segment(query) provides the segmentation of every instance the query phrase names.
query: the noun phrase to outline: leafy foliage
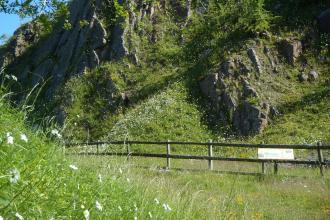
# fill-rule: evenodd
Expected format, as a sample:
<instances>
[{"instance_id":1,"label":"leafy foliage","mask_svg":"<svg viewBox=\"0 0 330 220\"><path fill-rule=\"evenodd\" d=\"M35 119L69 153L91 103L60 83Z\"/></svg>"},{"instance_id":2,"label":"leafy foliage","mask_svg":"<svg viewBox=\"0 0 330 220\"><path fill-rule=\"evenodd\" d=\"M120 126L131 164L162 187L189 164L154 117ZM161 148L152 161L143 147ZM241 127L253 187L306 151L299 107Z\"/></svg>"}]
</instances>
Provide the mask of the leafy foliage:
<instances>
[{"instance_id":1,"label":"leafy foliage","mask_svg":"<svg viewBox=\"0 0 330 220\"><path fill-rule=\"evenodd\" d=\"M40 14L54 12L61 8L66 4L67 0L28 0L24 1L10 0L0 0L0 12L9 13L14 13L18 14L23 17L28 16L36 16Z\"/></svg>"}]
</instances>

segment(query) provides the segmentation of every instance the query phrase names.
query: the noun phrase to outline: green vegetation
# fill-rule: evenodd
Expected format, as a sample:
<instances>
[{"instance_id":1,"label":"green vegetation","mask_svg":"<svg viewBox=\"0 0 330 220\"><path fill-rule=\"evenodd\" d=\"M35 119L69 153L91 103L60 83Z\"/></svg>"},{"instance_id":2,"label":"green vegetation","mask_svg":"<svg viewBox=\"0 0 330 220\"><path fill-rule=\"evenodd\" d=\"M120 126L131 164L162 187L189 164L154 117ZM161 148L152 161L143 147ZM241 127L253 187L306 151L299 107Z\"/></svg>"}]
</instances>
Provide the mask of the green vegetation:
<instances>
[{"instance_id":1,"label":"green vegetation","mask_svg":"<svg viewBox=\"0 0 330 220\"><path fill-rule=\"evenodd\" d=\"M318 169L280 168L280 176L244 176L204 171L195 172L191 171L177 171L163 172L158 167L165 162L133 159L129 163L124 159L118 158L73 156L69 157L64 156L60 148L61 144L50 140L40 131L32 131L24 125L23 114L1 102L0 127L0 166L0 215L6 219L11 219L20 216L25 218L68 219L74 218L85 219L103 219L152 219L238 219L326 219L329 212L329 178L319 179ZM236 164L216 164L214 168L232 170L234 165L238 171L242 171L242 165ZM199 169L206 166L197 162L191 162L188 169ZM183 164L179 161L173 163L173 167L182 168L187 167L187 160ZM245 166L245 170L256 171L260 168L254 166ZM142 167L147 165L151 169L146 169ZM300 175L295 178L291 175Z\"/></svg>"},{"instance_id":2,"label":"green vegetation","mask_svg":"<svg viewBox=\"0 0 330 220\"><path fill-rule=\"evenodd\" d=\"M91 219L134 219L135 216L142 219L147 219L151 215L157 219L184 219L184 214L175 210L171 200L165 201L156 194L148 190L146 186L131 183L128 179L126 166L115 163L109 163L102 167L95 168L74 163L61 152L61 144L50 140L40 131L32 131L24 125L23 115L1 101L0 108L0 216L6 219L12 219L22 217L26 219L32 218L43 219L70 219L74 218L85 219L88 213ZM162 204L156 204L153 198L159 198ZM163 204L168 205L173 211L163 208ZM59 134L53 131L52 134Z\"/></svg>"},{"instance_id":3,"label":"green vegetation","mask_svg":"<svg viewBox=\"0 0 330 220\"><path fill-rule=\"evenodd\" d=\"M314 144L319 141L330 145L330 113L329 36L313 37L313 17L323 10L329 1L245 0L209 0L207 8L204 1L192 1L192 15L187 19L179 11L186 6L184 0L169 3L160 11L160 1L143 1L156 5L154 18L147 14L132 27L128 28L125 42L130 54L125 58L101 63L97 68L86 70L85 74L67 78L55 95L55 99L50 101L43 97L47 82L32 89L18 81L15 72L6 74L1 70L0 77L0 218L10 219L21 216L28 219L246 219L327 219L330 214L330 172L326 170L325 178L320 178L317 167L280 166L279 176L272 175L271 167L267 166L268 175L257 174L260 168L258 164L215 162L216 172L206 171L206 161L172 160L173 170L165 170L162 160L112 157L91 157L64 154L75 152L70 149L64 150L63 143L67 141L105 140L192 141L223 141L241 143ZM269 125L262 134L244 138L236 135L229 125L225 126L219 119L219 115L210 108L210 100L201 94L199 83L207 74L218 73L220 64L229 59L238 58L244 61L249 60L246 49L253 46L266 70L258 77L253 69L249 73L249 82L258 92L258 96L246 99L253 105L265 100L278 108L280 114L273 117ZM308 43L295 65L290 65L276 55L277 71L271 70L264 48L269 48L275 53L279 39L294 38ZM41 23L40 33L44 38L56 28L72 29L72 25L65 19L69 16L67 6L60 2L53 13L41 15L35 20ZM128 18L128 5L121 5L116 1L107 1L108 10L101 11L99 19L109 34L115 25ZM256 157L256 150L214 149L215 156ZM0 7L13 12L22 9L24 13L37 13L40 8L32 8L28 5L8 5L0 1ZM53 117L58 109L63 110L66 119L60 132L52 128ZM172 151L178 153L206 155L208 149L171 147ZM298 74L316 69L319 77L314 81L298 82ZM134 146L131 150L142 152L165 152L164 145L153 148ZM32 59L27 51L14 69L21 72ZM5 99L23 93L27 97L18 100L15 105L24 110L14 109ZM234 90L241 87L238 76L225 81ZM295 151L295 156L306 156L306 150ZM82 29L90 24L82 19L78 23ZM112 151L126 150L125 146L113 146ZM133 8L137 18L142 14L137 8ZM39 46L29 45L29 52ZM13 93L3 94L11 89ZM92 150L82 147L78 150ZM37 1L26 1L33 4Z\"/></svg>"},{"instance_id":4,"label":"green vegetation","mask_svg":"<svg viewBox=\"0 0 330 220\"><path fill-rule=\"evenodd\" d=\"M106 63L93 70L89 70L85 76L69 79L58 97L59 102L68 116L65 126L67 138L79 140L108 138L113 139L127 138L131 139L178 140L209 140L242 141L231 129L218 122L218 116L208 108L209 100L202 96L199 89L199 82L202 77L217 70L221 61L236 56L246 60L246 46L256 46L261 60L269 60L262 52L264 47L273 49L277 47L277 34L281 37L292 37L303 39L307 36L312 27L313 16L324 8L323 4L312 4L312 13L307 16L308 12L306 5L311 5L307 1L301 5L290 2L281 2L282 11L273 10L276 5L273 1L251 1L237 6L234 1L211 1L205 14L194 12L187 22L180 20L175 12L165 13L158 11L156 21L150 20L146 15L129 34L126 40L130 48L138 56L138 63L133 62L130 58ZM249 80L259 92L260 98L250 98L253 104L265 100L279 108L281 115L273 119L272 123L263 134L245 139L243 141L268 143L272 142L285 143L313 143L317 141L330 142L326 132L329 126L323 125L328 119L328 93L325 86L329 79L327 62L319 63L318 58L319 54L328 54L327 37L311 41L311 45L307 48L295 67L289 66L282 59L278 65L280 73L274 74L266 72L257 78L252 76ZM303 60L308 60L307 71L316 69L320 77L316 82L303 84L298 82L299 66ZM289 20L287 8L295 7L295 17L305 17L299 20ZM121 97L121 93L129 94L130 106L125 105ZM308 97L315 97L314 93L319 94L319 102L313 102L308 105ZM264 31L270 31L270 38L260 38L258 34ZM192 5L193 9L201 7L200 3L193 1ZM283 129L287 131L286 139L282 137ZM171 100L171 104L164 104L167 100ZM238 82L232 81L232 85Z\"/></svg>"},{"instance_id":5,"label":"green vegetation","mask_svg":"<svg viewBox=\"0 0 330 220\"><path fill-rule=\"evenodd\" d=\"M77 162L82 167L88 168L97 166L102 172L108 164L124 163L126 167L125 178L129 178L132 184L147 186L146 192L150 192L162 201L170 201L171 208L181 214L173 215L169 219L288 219L327 219L330 204L329 195L329 178L322 180L319 176L318 169L310 168L285 167L280 169L280 176L274 176L268 173L268 176L231 174L230 171L243 172L256 172L260 170L260 166L235 163L215 163L215 168L225 172L214 172L204 171L207 166L207 162L172 161L173 170L167 171L160 168L165 163L165 159L141 159L133 158L129 161L115 157L77 157L73 156L72 160ZM271 167L267 172L272 173Z\"/></svg>"},{"instance_id":6,"label":"green vegetation","mask_svg":"<svg viewBox=\"0 0 330 220\"><path fill-rule=\"evenodd\" d=\"M133 140L166 140L172 138L171 140L177 140L194 141L207 140L211 137L206 126L202 122L203 115L199 111L197 106L189 103L187 99L188 93L186 89L181 83L173 83L173 84L160 93L155 95L147 100L141 103L135 108L121 115L116 124L112 128L106 138L112 140L122 140L126 139Z\"/></svg>"}]
</instances>

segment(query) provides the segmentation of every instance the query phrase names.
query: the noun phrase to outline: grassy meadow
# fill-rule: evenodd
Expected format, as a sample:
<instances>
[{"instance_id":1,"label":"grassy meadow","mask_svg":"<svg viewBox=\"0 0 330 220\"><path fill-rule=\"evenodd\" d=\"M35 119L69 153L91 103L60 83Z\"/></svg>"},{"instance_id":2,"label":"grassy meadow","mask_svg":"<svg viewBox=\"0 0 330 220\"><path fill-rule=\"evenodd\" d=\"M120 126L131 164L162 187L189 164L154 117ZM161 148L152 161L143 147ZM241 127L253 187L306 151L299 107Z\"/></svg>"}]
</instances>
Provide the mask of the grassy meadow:
<instances>
[{"instance_id":1,"label":"grassy meadow","mask_svg":"<svg viewBox=\"0 0 330 220\"><path fill-rule=\"evenodd\" d=\"M272 175L272 165L267 166L267 176L260 175L260 165L255 164L223 163L215 163L215 169L219 171L207 171L207 161L190 161L172 160L173 169L169 171L165 169L165 159L149 159L131 158L128 162L126 158L110 157L83 157L72 156L71 159L84 169L89 170L94 167L106 176L112 177L120 167L124 170L122 178L132 185L143 186L146 193L151 194L163 201L168 201L174 212L178 213L170 215L168 219L325 219L329 218L330 198L330 182L328 169L325 178L320 177L318 168L296 167L280 167L278 176Z\"/></svg>"}]
</instances>

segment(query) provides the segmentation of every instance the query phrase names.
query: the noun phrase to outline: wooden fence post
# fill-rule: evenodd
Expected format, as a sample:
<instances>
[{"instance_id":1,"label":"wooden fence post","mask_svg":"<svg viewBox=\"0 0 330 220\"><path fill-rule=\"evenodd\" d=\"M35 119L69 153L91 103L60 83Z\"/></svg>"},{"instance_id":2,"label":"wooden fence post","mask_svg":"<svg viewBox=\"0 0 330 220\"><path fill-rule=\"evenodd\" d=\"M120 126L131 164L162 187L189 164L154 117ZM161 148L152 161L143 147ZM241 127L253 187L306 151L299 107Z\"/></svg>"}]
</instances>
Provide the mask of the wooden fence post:
<instances>
[{"instance_id":1,"label":"wooden fence post","mask_svg":"<svg viewBox=\"0 0 330 220\"><path fill-rule=\"evenodd\" d=\"M169 158L171 150L170 147L170 140L168 140L167 143L166 147L167 159L167 169L170 169L171 165L170 156Z\"/></svg>"},{"instance_id":2,"label":"wooden fence post","mask_svg":"<svg viewBox=\"0 0 330 220\"><path fill-rule=\"evenodd\" d=\"M131 159L130 158L131 153L130 148L130 144L128 143L126 143L125 139L124 142L124 147L126 145L127 156L127 160Z\"/></svg>"},{"instance_id":3,"label":"wooden fence post","mask_svg":"<svg viewBox=\"0 0 330 220\"><path fill-rule=\"evenodd\" d=\"M213 151L212 140L209 140L208 151L208 155L209 157L213 157ZM213 161L214 160L210 159L209 158L208 163L209 170L213 170Z\"/></svg>"},{"instance_id":4,"label":"wooden fence post","mask_svg":"<svg viewBox=\"0 0 330 220\"><path fill-rule=\"evenodd\" d=\"M262 174L265 174L265 162L262 162Z\"/></svg>"},{"instance_id":5,"label":"wooden fence post","mask_svg":"<svg viewBox=\"0 0 330 220\"><path fill-rule=\"evenodd\" d=\"M323 164L324 160L322 150L320 148L322 145L322 143L320 142L317 143L318 149L317 147L318 154L318 158L320 166L320 173L323 178L324 175L324 168Z\"/></svg>"},{"instance_id":6,"label":"wooden fence post","mask_svg":"<svg viewBox=\"0 0 330 220\"><path fill-rule=\"evenodd\" d=\"M274 174L277 174L278 172L278 163L276 162L274 162Z\"/></svg>"}]
</instances>

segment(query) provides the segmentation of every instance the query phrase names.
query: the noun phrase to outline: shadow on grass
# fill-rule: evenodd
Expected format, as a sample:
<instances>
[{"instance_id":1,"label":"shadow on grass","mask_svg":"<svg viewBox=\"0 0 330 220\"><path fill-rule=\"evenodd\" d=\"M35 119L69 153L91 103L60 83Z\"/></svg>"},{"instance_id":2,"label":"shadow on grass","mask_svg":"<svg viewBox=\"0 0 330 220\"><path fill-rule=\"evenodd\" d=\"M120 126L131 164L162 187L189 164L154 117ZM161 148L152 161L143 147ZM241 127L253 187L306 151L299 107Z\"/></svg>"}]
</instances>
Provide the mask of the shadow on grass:
<instances>
[{"instance_id":1,"label":"shadow on grass","mask_svg":"<svg viewBox=\"0 0 330 220\"><path fill-rule=\"evenodd\" d=\"M303 110L309 108L309 110L316 114L321 113L328 113L329 111L330 106L329 104L329 108L318 108L316 109L311 107L323 103L330 103L330 79L328 79L324 84L320 85L320 86L317 90L310 93L304 96L299 100L294 102L286 103L278 107L283 114L293 113L299 110Z\"/></svg>"}]
</instances>

